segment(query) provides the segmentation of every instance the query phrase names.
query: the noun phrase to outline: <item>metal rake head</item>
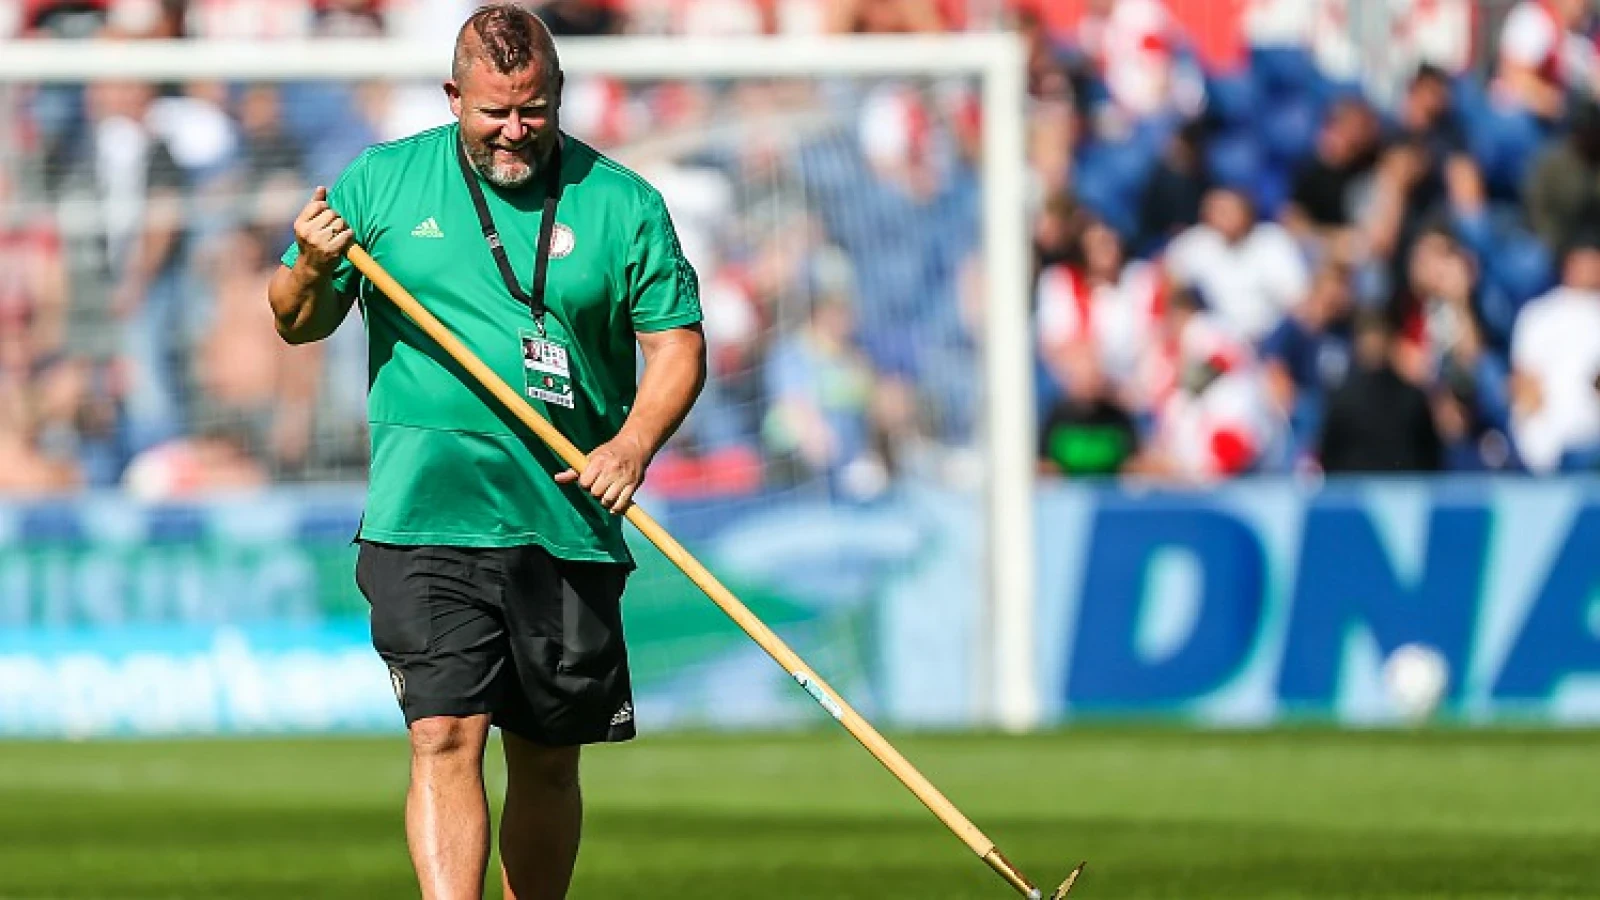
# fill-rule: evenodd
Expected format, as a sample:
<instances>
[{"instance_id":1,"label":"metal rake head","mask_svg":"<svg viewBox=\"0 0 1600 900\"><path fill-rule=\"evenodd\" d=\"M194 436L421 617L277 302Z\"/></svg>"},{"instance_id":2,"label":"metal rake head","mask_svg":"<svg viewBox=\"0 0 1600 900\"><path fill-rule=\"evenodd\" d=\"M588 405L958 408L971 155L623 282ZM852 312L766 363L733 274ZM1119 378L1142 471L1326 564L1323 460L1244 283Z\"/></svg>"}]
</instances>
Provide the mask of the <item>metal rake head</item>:
<instances>
[{"instance_id":1,"label":"metal rake head","mask_svg":"<svg viewBox=\"0 0 1600 900\"><path fill-rule=\"evenodd\" d=\"M1081 863L1072 870L1063 882L1051 896L1050 900L1063 900L1070 891L1084 869L1087 863Z\"/></svg>"},{"instance_id":2,"label":"metal rake head","mask_svg":"<svg viewBox=\"0 0 1600 900\"><path fill-rule=\"evenodd\" d=\"M1009 861L996 849L991 849L983 858L998 872L1027 900L1045 900L1043 892L1011 865ZM1080 862L1078 866L1071 871L1066 879L1050 896L1049 900L1063 900L1067 895L1086 867L1087 862Z\"/></svg>"}]
</instances>

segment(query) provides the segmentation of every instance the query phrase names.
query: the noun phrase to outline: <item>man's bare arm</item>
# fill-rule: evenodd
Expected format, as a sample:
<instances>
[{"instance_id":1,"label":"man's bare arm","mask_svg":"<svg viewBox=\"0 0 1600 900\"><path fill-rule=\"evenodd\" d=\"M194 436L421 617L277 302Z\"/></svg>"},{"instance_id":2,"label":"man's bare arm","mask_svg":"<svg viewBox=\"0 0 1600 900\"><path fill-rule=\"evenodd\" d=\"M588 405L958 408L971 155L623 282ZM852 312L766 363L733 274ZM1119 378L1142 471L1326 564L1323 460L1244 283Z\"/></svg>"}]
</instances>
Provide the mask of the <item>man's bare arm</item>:
<instances>
[{"instance_id":1,"label":"man's bare arm","mask_svg":"<svg viewBox=\"0 0 1600 900\"><path fill-rule=\"evenodd\" d=\"M697 325L636 335L646 362L635 405L617 437L637 441L652 457L675 432L689 412L703 387L707 373L706 346L702 329Z\"/></svg>"},{"instance_id":2,"label":"man's bare arm","mask_svg":"<svg viewBox=\"0 0 1600 900\"><path fill-rule=\"evenodd\" d=\"M298 262L294 268L280 266L269 283L268 296L275 316L277 331L287 344L300 344L322 340L334 332L347 314L355 298L337 296L331 284L332 272L320 273L304 270Z\"/></svg>"},{"instance_id":3,"label":"man's bare arm","mask_svg":"<svg viewBox=\"0 0 1600 900\"><path fill-rule=\"evenodd\" d=\"M570 469L555 476L557 481L564 484L575 482L602 502L603 506L615 513L626 512L652 458L685 419L704 385L707 371L705 339L700 325L636 334L646 363L633 408L616 437L590 452L589 463L581 477Z\"/></svg>"},{"instance_id":4,"label":"man's bare arm","mask_svg":"<svg viewBox=\"0 0 1600 900\"><path fill-rule=\"evenodd\" d=\"M337 296L331 281L343 256L353 240L353 233L344 221L327 203L327 190L320 186L295 220L293 229L300 252L293 267L280 267L269 283L268 296L280 336L289 344L298 344L321 340L332 334L346 316L354 298Z\"/></svg>"},{"instance_id":5,"label":"man's bare arm","mask_svg":"<svg viewBox=\"0 0 1600 900\"><path fill-rule=\"evenodd\" d=\"M144 220L126 269L123 273L113 301L117 314L125 316L133 314L144 302L148 291L170 259L182 226L182 200L177 191L167 188L152 189L147 199Z\"/></svg>"}]
</instances>

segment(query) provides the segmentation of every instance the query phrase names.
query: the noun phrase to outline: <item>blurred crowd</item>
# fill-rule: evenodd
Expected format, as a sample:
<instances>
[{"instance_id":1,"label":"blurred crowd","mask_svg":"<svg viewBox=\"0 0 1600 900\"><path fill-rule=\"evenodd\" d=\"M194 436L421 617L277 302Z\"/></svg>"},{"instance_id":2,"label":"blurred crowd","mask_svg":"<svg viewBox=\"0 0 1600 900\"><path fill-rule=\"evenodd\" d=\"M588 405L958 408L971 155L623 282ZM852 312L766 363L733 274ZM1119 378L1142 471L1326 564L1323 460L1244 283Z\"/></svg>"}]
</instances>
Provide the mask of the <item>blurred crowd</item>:
<instances>
[{"instance_id":1,"label":"blurred crowd","mask_svg":"<svg viewBox=\"0 0 1600 900\"><path fill-rule=\"evenodd\" d=\"M1187 49L1186 35L1157 0L1106 2L1106 33L1137 49L1111 53L1111 39L1062 48L1042 37L1039 67L1072 94L1078 119L1070 182L1047 202L1038 221L1036 317L1040 370L1042 468L1068 475L1132 474L1196 484L1253 472L1593 471L1600 460L1600 118L1596 45L1600 20L1589 0L1507 3L1489 55L1476 68L1421 51L1401 73L1383 104L1369 81L1330 70L1311 46L1253 43L1242 66L1210 68ZM1481 26L1491 9L1468 9ZM1445 4L1414 4L1420 15Z\"/></svg>"},{"instance_id":2,"label":"blurred crowd","mask_svg":"<svg viewBox=\"0 0 1600 900\"><path fill-rule=\"evenodd\" d=\"M1469 61L1418 51L1387 91L1375 90L1281 27L1239 35L1236 59L1203 53L1188 23L1160 0L1013 0L979 20L958 0L555 0L535 6L560 36L626 34L748 35L1017 29L1029 47L1029 149L1040 470L1068 477L1123 475L1195 484L1250 473L1476 470L1581 471L1600 462L1600 115L1596 17L1587 0L1510 3L1495 20L1492 52ZM363 148L446 120L438 85L395 83L107 83L0 86L0 494L119 486L153 499L281 482L361 479L366 458L364 345L356 326L319 345L289 348L277 340L263 294L297 208ZM562 126L639 170L662 190L702 284L713 371L702 403L652 469L653 490L687 497L807 484L865 498L905 472L947 481L973 478L982 400L981 111L974 82L941 78L629 83L587 76L568 82ZM392 37L437 46L441 60L472 4L447 0L23 0L0 11L0 39L62 41L63 48L142 39ZM1253 1L1267 22L1273 5L1322 10L1338 0Z\"/></svg>"}]
</instances>

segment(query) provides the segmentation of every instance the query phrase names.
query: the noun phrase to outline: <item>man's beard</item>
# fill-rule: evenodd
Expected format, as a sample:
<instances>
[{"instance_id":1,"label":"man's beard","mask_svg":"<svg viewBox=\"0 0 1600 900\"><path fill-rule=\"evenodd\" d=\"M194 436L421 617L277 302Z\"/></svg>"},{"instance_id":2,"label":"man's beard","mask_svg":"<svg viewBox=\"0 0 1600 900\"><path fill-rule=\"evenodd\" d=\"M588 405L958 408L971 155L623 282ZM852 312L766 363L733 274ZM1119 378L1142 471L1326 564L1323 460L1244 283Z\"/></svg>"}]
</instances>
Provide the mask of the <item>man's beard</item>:
<instances>
[{"instance_id":1,"label":"man's beard","mask_svg":"<svg viewBox=\"0 0 1600 900\"><path fill-rule=\"evenodd\" d=\"M468 144L467 155L476 170L495 187L507 189L521 188L532 179L535 172L534 163L525 155L534 155L534 145L530 142L512 152L515 161L497 160L496 147L491 144Z\"/></svg>"}]
</instances>

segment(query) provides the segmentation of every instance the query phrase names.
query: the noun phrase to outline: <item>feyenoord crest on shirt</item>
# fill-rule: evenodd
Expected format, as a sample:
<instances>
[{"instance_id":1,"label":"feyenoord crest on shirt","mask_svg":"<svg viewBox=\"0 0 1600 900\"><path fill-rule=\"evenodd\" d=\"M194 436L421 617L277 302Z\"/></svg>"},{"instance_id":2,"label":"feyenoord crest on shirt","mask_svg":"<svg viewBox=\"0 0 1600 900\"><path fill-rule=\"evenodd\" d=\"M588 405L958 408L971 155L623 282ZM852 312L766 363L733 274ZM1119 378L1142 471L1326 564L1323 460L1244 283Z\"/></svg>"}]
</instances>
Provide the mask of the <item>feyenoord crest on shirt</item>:
<instances>
[{"instance_id":1,"label":"feyenoord crest on shirt","mask_svg":"<svg viewBox=\"0 0 1600 900\"><path fill-rule=\"evenodd\" d=\"M563 259L575 250L576 240L573 230L565 224L558 222L553 226L549 252L550 259Z\"/></svg>"}]
</instances>

